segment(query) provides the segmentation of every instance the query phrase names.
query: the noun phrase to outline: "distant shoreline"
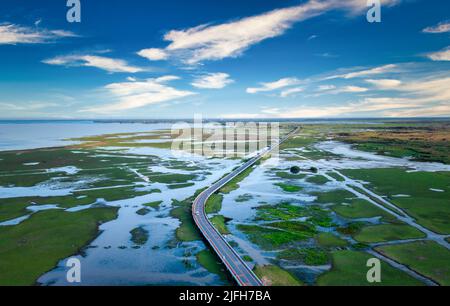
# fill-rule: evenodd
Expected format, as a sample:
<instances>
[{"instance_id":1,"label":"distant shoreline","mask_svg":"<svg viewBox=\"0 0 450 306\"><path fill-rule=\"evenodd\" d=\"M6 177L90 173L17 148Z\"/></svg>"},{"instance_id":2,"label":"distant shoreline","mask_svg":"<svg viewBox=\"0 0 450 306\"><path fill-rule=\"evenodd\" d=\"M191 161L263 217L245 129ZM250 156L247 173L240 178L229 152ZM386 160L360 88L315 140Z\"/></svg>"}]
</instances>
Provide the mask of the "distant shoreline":
<instances>
[{"instance_id":1,"label":"distant shoreline","mask_svg":"<svg viewBox=\"0 0 450 306\"><path fill-rule=\"evenodd\" d=\"M226 122L278 122L287 123L291 122L308 124L321 123L350 123L354 124L359 122L363 123L374 122L441 122L450 121L450 117L425 117L421 118L415 117L409 118L308 118L295 118L285 119L275 118L241 119L203 119L204 122L217 122L221 123ZM132 123L143 124L170 123L175 122L193 122L193 119L16 119L0 119L0 124L53 124L57 123L64 124L108 124L112 123L127 124L134 124Z\"/></svg>"}]
</instances>

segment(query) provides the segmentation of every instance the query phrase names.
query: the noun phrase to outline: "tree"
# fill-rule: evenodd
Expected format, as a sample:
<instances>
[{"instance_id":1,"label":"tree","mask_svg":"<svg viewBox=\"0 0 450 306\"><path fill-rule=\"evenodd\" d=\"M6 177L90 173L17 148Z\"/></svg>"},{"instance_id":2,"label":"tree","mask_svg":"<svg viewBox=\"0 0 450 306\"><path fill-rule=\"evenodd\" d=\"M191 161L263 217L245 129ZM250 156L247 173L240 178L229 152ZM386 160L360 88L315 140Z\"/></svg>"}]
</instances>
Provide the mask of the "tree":
<instances>
[{"instance_id":1,"label":"tree","mask_svg":"<svg viewBox=\"0 0 450 306\"><path fill-rule=\"evenodd\" d=\"M301 169L297 166L292 166L294 167L291 167L290 171L292 174L296 174L300 173Z\"/></svg>"}]
</instances>

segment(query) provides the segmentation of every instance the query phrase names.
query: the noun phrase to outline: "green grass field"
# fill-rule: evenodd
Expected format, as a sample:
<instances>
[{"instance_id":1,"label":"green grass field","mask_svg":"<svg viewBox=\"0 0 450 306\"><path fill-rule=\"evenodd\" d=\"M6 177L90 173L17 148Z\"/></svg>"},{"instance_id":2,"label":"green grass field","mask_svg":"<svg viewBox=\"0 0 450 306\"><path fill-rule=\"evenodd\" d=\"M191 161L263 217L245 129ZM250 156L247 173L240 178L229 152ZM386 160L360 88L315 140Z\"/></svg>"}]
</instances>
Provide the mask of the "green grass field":
<instances>
[{"instance_id":1,"label":"green grass field","mask_svg":"<svg viewBox=\"0 0 450 306\"><path fill-rule=\"evenodd\" d=\"M391 169L347 170L341 171L346 175L352 178L365 181L370 182L369 189L380 195L387 196L391 202L401 208L417 220L418 223L433 231L443 234L450 234L450 206L448 203L450 188L450 172L412 172L408 173L403 169L393 168ZM395 197L400 194L405 195L409 195L409 197ZM438 192L430 189L441 190L445 192Z\"/></svg>"},{"instance_id":2,"label":"green grass field","mask_svg":"<svg viewBox=\"0 0 450 306\"><path fill-rule=\"evenodd\" d=\"M317 243L318 241L319 246L327 248L342 247L347 247L349 243L346 241L331 233L321 233L316 236Z\"/></svg>"},{"instance_id":3,"label":"green grass field","mask_svg":"<svg viewBox=\"0 0 450 306\"><path fill-rule=\"evenodd\" d=\"M355 219L364 218L382 217L384 219L391 222L397 220L394 216L372 204L364 199L358 199L354 198L345 201L345 203L340 204L332 206L331 209L341 216L345 218Z\"/></svg>"},{"instance_id":4,"label":"green grass field","mask_svg":"<svg viewBox=\"0 0 450 306\"><path fill-rule=\"evenodd\" d=\"M193 198L190 198L183 201L178 201L174 200L173 203L174 208L171 210L170 214L171 216L180 220L181 224L176 231L176 238L180 241L188 242L191 241L201 240L202 238L201 234L198 229L192 217L192 210L191 206L192 204Z\"/></svg>"},{"instance_id":5,"label":"green grass field","mask_svg":"<svg viewBox=\"0 0 450 306\"><path fill-rule=\"evenodd\" d=\"M222 279L227 279L226 273L226 269L225 268L218 258L212 253L208 250L204 250L196 254L196 256L197 262L207 270L208 272L219 275Z\"/></svg>"},{"instance_id":6,"label":"green grass field","mask_svg":"<svg viewBox=\"0 0 450 306\"><path fill-rule=\"evenodd\" d=\"M219 213L222 208L223 195L217 194L213 194L208 200L206 203L205 210L207 214Z\"/></svg>"},{"instance_id":7,"label":"green grass field","mask_svg":"<svg viewBox=\"0 0 450 306\"><path fill-rule=\"evenodd\" d=\"M280 267L272 265L267 265L265 266L256 266L254 269L255 274L262 280L265 285L270 286L300 286L304 284L293 275L287 271L280 268Z\"/></svg>"},{"instance_id":8,"label":"green grass field","mask_svg":"<svg viewBox=\"0 0 450 306\"><path fill-rule=\"evenodd\" d=\"M37 213L20 225L9 227L0 227L0 285L33 285L41 275L55 267L58 261L77 253L98 235L98 224L117 218L117 208L94 208L75 213L70 213L57 210L46 211Z\"/></svg>"},{"instance_id":9,"label":"green grass field","mask_svg":"<svg viewBox=\"0 0 450 306\"><path fill-rule=\"evenodd\" d=\"M405 244L383 246L376 248L377 251L386 256L408 266L419 273L433 279L438 283L444 286L450 286L450 251L437 243L429 241L424 241L422 242L417 242Z\"/></svg>"},{"instance_id":10,"label":"green grass field","mask_svg":"<svg viewBox=\"0 0 450 306\"><path fill-rule=\"evenodd\" d=\"M258 226L254 225L238 225L237 228L246 234L252 242L258 245L263 249L268 250L273 250L296 242L303 241L311 237L315 235L308 230L303 230L294 231L290 232L285 230L279 229L272 229Z\"/></svg>"},{"instance_id":11,"label":"green grass field","mask_svg":"<svg viewBox=\"0 0 450 306\"><path fill-rule=\"evenodd\" d=\"M383 261L381 267L382 275L382 282L380 283L372 284L367 281L367 273L369 269L367 266L367 261L374 256L363 252L351 251L337 251L332 253L332 259L333 265L332 270L323 274L318 278L317 283L320 286L418 286L423 284L407 274L392 267Z\"/></svg>"},{"instance_id":12,"label":"green grass field","mask_svg":"<svg viewBox=\"0 0 450 306\"><path fill-rule=\"evenodd\" d=\"M417 239L426 237L426 235L413 227L408 225L392 224L382 224L380 225L368 226L361 229L359 233L354 236L355 240L362 243L375 243L391 241L396 240Z\"/></svg>"},{"instance_id":13,"label":"green grass field","mask_svg":"<svg viewBox=\"0 0 450 306\"><path fill-rule=\"evenodd\" d=\"M350 192L346 190L340 189L339 189L327 192L316 193L314 194L318 197L317 198L316 202L322 204L337 204L348 203L350 200L355 198L355 195Z\"/></svg>"},{"instance_id":14,"label":"green grass field","mask_svg":"<svg viewBox=\"0 0 450 306\"><path fill-rule=\"evenodd\" d=\"M213 216L210 220L214 226L221 234L225 235L230 234L230 233L226 225L227 221L225 217L220 215Z\"/></svg>"},{"instance_id":15,"label":"green grass field","mask_svg":"<svg viewBox=\"0 0 450 306\"><path fill-rule=\"evenodd\" d=\"M282 251L278 253L277 258L301 263L311 266L316 266L325 265L329 263L329 257L328 253L324 250L317 248L303 248L297 249L293 248L291 249L287 249Z\"/></svg>"},{"instance_id":16,"label":"green grass field","mask_svg":"<svg viewBox=\"0 0 450 306\"><path fill-rule=\"evenodd\" d=\"M321 175L315 175L317 176L312 176L306 179L307 182L319 185L323 185L329 182L329 180L325 177Z\"/></svg>"}]
</instances>

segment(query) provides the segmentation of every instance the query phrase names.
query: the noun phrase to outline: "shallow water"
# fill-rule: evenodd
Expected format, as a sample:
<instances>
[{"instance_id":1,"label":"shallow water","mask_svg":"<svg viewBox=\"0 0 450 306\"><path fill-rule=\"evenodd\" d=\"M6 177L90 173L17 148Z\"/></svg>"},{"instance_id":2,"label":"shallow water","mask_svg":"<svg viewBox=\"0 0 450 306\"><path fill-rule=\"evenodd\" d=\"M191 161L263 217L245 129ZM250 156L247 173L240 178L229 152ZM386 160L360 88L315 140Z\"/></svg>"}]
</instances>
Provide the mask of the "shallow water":
<instances>
[{"instance_id":1,"label":"shallow water","mask_svg":"<svg viewBox=\"0 0 450 306\"><path fill-rule=\"evenodd\" d=\"M195 181L195 186L180 189L170 190L163 184L154 184L148 183L139 190L161 189L162 193L155 193L124 200L109 202L102 203L120 208L118 218L101 226L102 234L91 243L82 256L78 256L82 265L82 285L221 285L225 282L217 276L208 272L196 262L195 254L205 248L203 242L181 243L173 245L176 230L180 223L169 215L172 205L172 199L183 200L193 195L197 190L210 185L235 167L239 161L224 160L220 161L196 157L196 165L203 169L210 169L213 174L208 175L201 181ZM65 265L67 259L63 259L56 268L38 279L44 285L69 285L66 280L67 269ZM149 239L146 244L138 248L131 240L130 231L140 226L149 232ZM159 209L153 209L144 217L135 213L146 204L154 201L163 201ZM193 255L186 256L186 252ZM90 207L78 207L85 209Z\"/></svg>"},{"instance_id":2,"label":"shallow water","mask_svg":"<svg viewBox=\"0 0 450 306\"><path fill-rule=\"evenodd\" d=\"M323 162L323 166L333 169L358 169L383 168L402 167L419 171L435 172L440 171L450 171L450 165L446 165L441 163L425 162L420 162L412 161L406 158L399 158L377 155L373 153L360 151L352 148L352 145L334 141L328 141L320 143L315 146L317 149L329 152L338 155L345 157L341 159L333 159Z\"/></svg>"},{"instance_id":3,"label":"shallow water","mask_svg":"<svg viewBox=\"0 0 450 306\"><path fill-rule=\"evenodd\" d=\"M156 124L143 124L139 123L131 124L107 123L97 123L89 121L55 122L48 121L40 123L0 123L0 151L31 149L50 147L64 146L76 143L72 141L65 141L65 139L108 134L144 132L171 128L171 124L166 123Z\"/></svg>"}]
</instances>

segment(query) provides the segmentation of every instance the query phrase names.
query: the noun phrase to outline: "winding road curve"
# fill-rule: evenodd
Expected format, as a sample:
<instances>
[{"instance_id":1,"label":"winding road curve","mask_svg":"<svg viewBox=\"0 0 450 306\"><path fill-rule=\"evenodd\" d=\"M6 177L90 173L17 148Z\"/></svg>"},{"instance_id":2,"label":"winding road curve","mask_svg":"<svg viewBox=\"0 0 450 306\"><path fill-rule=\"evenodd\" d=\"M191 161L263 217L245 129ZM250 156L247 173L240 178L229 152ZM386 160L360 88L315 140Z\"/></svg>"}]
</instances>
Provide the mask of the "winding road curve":
<instances>
[{"instance_id":1,"label":"winding road curve","mask_svg":"<svg viewBox=\"0 0 450 306\"><path fill-rule=\"evenodd\" d=\"M263 286L262 281L257 277L240 256L231 246L208 219L205 209L207 200L216 192L240 174L277 148L299 130L297 129L290 133L281 141L263 150L263 151L229 174L215 183L196 198L193 203L192 210L193 217L196 224L205 238L225 265L234 278L240 286Z\"/></svg>"}]
</instances>

